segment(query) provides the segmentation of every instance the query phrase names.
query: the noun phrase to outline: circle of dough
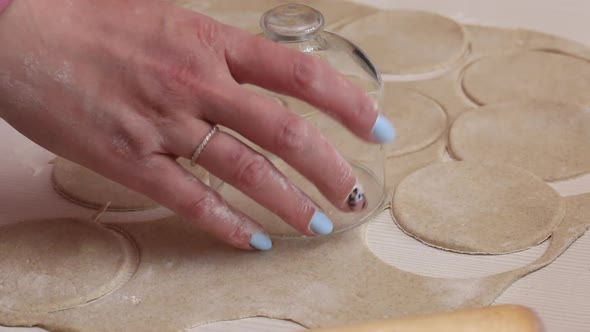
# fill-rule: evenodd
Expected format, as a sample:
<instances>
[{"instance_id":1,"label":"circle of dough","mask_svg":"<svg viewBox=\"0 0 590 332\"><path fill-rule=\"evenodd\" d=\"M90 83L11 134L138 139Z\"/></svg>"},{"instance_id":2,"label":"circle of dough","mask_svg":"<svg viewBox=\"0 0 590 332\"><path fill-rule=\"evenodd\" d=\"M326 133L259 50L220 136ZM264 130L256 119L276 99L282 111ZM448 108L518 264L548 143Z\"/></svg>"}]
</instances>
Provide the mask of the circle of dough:
<instances>
[{"instance_id":1,"label":"circle of dough","mask_svg":"<svg viewBox=\"0 0 590 332\"><path fill-rule=\"evenodd\" d=\"M434 100L428 97L413 91L395 88L386 82L383 107L383 112L391 119L393 119L397 133L397 137L395 141L383 147L387 157L391 157L398 156L420 150L436 141L443 133L446 129L447 121L447 115L440 105Z\"/></svg>"},{"instance_id":2,"label":"circle of dough","mask_svg":"<svg viewBox=\"0 0 590 332\"><path fill-rule=\"evenodd\" d=\"M116 231L88 221L68 219L30 221L10 224L0 227L0 308L21 312L50 312L78 306L99 298L118 288L128 281L138 265L138 255L135 248L124 235Z\"/></svg>"},{"instance_id":3,"label":"circle of dough","mask_svg":"<svg viewBox=\"0 0 590 332\"><path fill-rule=\"evenodd\" d=\"M579 106L555 102L528 101L487 105L478 110L464 113L455 122L450 131L450 145L453 156L460 160L483 162L493 160L514 165L528 170L547 181L564 179L590 172L590 111Z\"/></svg>"},{"instance_id":4,"label":"circle of dough","mask_svg":"<svg viewBox=\"0 0 590 332\"><path fill-rule=\"evenodd\" d=\"M392 203L392 213L395 221L404 232L429 245L451 251L478 254L502 254L525 250L547 239L563 217L564 207L560 196L540 179L529 172L513 166L504 164L482 164L461 161L433 164L417 171L405 178L396 188Z\"/></svg>"},{"instance_id":5,"label":"circle of dough","mask_svg":"<svg viewBox=\"0 0 590 332\"><path fill-rule=\"evenodd\" d=\"M382 73L399 75L422 74L444 69L455 63L464 56L468 47L467 33L461 24L447 17L427 12L407 10L389 10L364 17L342 27L338 32L358 45L362 50L366 52Z\"/></svg>"},{"instance_id":6,"label":"circle of dough","mask_svg":"<svg viewBox=\"0 0 590 332\"><path fill-rule=\"evenodd\" d=\"M63 158L58 157L54 164L52 177L54 188L59 194L75 203L86 207L98 209L102 208L109 202L108 210L117 211L132 211L143 210L158 207L157 203L147 197L103 176L75 163ZM190 163L187 159L179 159L178 162L197 177L205 182L209 174L202 168L197 166L191 168Z\"/></svg>"},{"instance_id":7,"label":"circle of dough","mask_svg":"<svg viewBox=\"0 0 590 332\"><path fill-rule=\"evenodd\" d=\"M462 82L463 92L475 103L481 105L524 99L549 99L565 102L588 104L590 100L590 62L580 58L563 54L544 51L527 51L495 56L489 56L476 61L467 67L464 72Z\"/></svg>"}]
</instances>

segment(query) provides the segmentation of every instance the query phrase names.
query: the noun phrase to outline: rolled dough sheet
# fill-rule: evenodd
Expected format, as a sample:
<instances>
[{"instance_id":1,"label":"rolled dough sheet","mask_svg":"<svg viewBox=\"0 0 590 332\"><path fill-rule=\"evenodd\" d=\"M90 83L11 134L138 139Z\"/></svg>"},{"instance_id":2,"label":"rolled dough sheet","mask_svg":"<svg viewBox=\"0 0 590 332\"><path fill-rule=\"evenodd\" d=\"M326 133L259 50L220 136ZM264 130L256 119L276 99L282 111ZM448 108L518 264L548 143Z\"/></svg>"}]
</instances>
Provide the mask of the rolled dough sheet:
<instances>
[{"instance_id":1,"label":"rolled dough sheet","mask_svg":"<svg viewBox=\"0 0 590 332\"><path fill-rule=\"evenodd\" d=\"M245 1L227 0L174 0L175 3L185 8L197 11L213 18L223 23L234 26L254 34L260 33L261 29L259 23L261 16L268 10L282 4L290 3L293 1L281 0L249 0ZM355 19L361 17L374 13L378 9L372 7L356 3L334 0L301 0L296 2L307 5L323 13L326 24L326 29L330 30L342 25Z\"/></svg>"},{"instance_id":2,"label":"rolled dough sheet","mask_svg":"<svg viewBox=\"0 0 590 332\"><path fill-rule=\"evenodd\" d=\"M62 196L79 205L96 209L101 209L109 202L108 210L113 211L132 211L143 210L158 207L158 204L145 196L129 189L88 169L66 159L58 157L54 163L52 178L54 189ZM201 166L190 166L190 161L181 158L178 162L198 178L207 184L209 183L209 175Z\"/></svg>"},{"instance_id":3,"label":"rolled dough sheet","mask_svg":"<svg viewBox=\"0 0 590 332\"><path fill-rule=\"evenodd\" d=\"M488 105L477 110L465 113L456 120L450 131L450 146L453 156L460 160L484 162L493 160L514 165L528 170L548 181L564 179L590 172L590 109L576 105L558 102L538 101L531 100Z\"/></svg>"},{"instance_id":4,"label":"rolled dough sheet","mask_svg":"<svg viewBox=\"0 0 590 332\"><path fill-rule=\"evenodd\" d=\"M393 142L384 146L384 149L387 157L393 157L417 151L422 149L434 143L445 131L447 127L447 116L441 105L437 102L429 97L407 89L400 89L385 82L383 110L388 117L395 120L395 126L398 138Z\"/></svg>"},{"instance_id":5,"label":"rolled dough sheet","mask_svg":"<svg viewBox=\"0 0 590 332\"><path fill-rule=\"evenodd\" d=\"M590 63L587 59L583 59L556 51L540 51L511 52L508 54L484 57L470 64L464 71L462 82L462 86L465 93L474 103L481 105L504 102L521 99L550 99L563 102L579 103L586 106L590 106Z\"/></svg>"},{"instance_id":6,"label":"rolled dough sheet","mask_svg":"<svg viewBox=\"0 0 590 332\"><path fill-rule=\"evenodd\" d=\"M42 313L59 311L85 304L101 297L123 285L136 270L139 258L136 248L124 235L115 229L101 226L92 222L72 219L55 219L13 223L0 227L0 312L10 312L25 316L29 313Z\"/></svg>"},{"instance_id":7,"label":"rolled dough sheet","mask_svg":"<svg viewBox=\"0 0 590 332\"><path fill-rule=\"evenodd\" d=\"M381 11L354 21L335 31L356 43L367 53L382 73L399 75L418 74L440 70L450 66L458 61L465 55L468 48L468 37L463 26L459 23L449 18L433 13L409 10L392 10L388 11Z\"/></svg>"},{"instance_id":8,"label":"rolled dough sheet","mask_svg":"<svg viewBox=\"0 0 590 332\"><path fill-rule=\"evenodd\" d=\"M541 179L526 171L509 165L468 162L463 161L433 164L417 171L404 179L397 187L394 193L392 203L392 216L401 229L408 234L425 243L442 249L465 253L502 254L523 250L540 243L549 237L563 217L564 205L559 195Z\"/></svg>"},{"instance_id":9,"label":"rolled dough sheet","mask_svg":"<svg viewBox=\"0 0 590 332\"><path fill-rule=\"evenodd\" d=\"M262 253L240 252L218 242L176 217L144 223L122 223L114 225L125 232L137 245L141 254L141 261L136 273L124 286L96 301L66 310L47 313L26 313L0 310L0 325L37 326L53 330L98 331L128 330L149 331L180 331L209 322L258 316L291 320L307 327L333 326L379 319L389 319L476 306L488 305L517 279L552 262L590 226L590 194L566 198L568 210L563 222L558 228L545 254L531 265L512 271L481 278L457 279L426 277L403 271L387 265L375 257L366 246L366 225L332 237L300 240L275 240L273 251ZM37 224L32 234L46 229L46 225ZM60 259L54 255L52 260Z\"/></svg>"}]
</instances>

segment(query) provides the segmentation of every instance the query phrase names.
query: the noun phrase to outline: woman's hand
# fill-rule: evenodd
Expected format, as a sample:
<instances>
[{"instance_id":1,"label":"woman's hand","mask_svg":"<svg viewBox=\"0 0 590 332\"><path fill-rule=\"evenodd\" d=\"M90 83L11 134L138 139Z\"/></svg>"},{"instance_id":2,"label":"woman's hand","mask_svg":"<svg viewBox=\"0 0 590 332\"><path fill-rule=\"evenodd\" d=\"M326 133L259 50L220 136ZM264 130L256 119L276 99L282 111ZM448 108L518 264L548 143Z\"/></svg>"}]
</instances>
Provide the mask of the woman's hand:
<instances>
[{"instance_id":1,"label":"woman's hand","mask_svg":"<svg viewBox=\"0 0 590 332\"><path fill-rule=\"evenodd\" d=\"M207 17L178 8L167 2L155 0L19 0L13 2L0 16L0 115L19 131L48 150L78 163L150 197L223 240L241 249L270 249L271 243L261 226L242 213L227 205L217 193L191 175L175 162L177 156L190 158L211 128L211 122L230 128L283 159L312 181L334 205L349 211L348 197L358 185L350 166L321 136L319 132L295 114L272 100L244 89L240 84L249 83L302 99L333 115L346 127L364 139L375 142L393 139L393 127L379 113L371 99L322 61L219 23ZM203 167L273 211L305 235L325 234L332 230L332 224L310 199L290 182L265 158L228 134L221 132L215 134L197 160ZM327 173L319 171L327 168L334 171Z\"/></svg>"}]
</instances>

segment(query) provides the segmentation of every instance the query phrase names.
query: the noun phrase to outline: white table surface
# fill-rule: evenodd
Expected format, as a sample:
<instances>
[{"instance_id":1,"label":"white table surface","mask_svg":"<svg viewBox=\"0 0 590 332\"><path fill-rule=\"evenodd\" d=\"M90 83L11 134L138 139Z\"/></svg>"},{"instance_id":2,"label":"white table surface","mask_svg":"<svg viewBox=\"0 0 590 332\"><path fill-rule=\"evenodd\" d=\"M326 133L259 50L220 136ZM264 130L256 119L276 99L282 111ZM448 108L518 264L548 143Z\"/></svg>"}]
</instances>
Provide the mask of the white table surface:
<instances>
[{"instance_id":1,"label":"white table surface","mask_svg":"<svg viewBox=\"0 0 590 332\"><path fill-rule=\"evenodd\" d=\"M384 8L412 8L438 12L463 22L504 27L525 28L556 34L590 46L590 1L586 0L444 0L366 0L358 1ZM536 310L545 322L548 331L590 331L590 234L586 234L552 265L517 282L498 298L497 303L511 303L527 305ZM27 140L0 120L0 154L4 159L0 166L0 181L3 190L0 194L0 223L11 220L58 216L88 216L88 210L77 207L58 197L49 186L50 167L47 163L53 156ZM370 227L369 234L370 247L381 259L401 269L430 276L451 277L463 277L482 276L515 268L530 262L543 253L546 243L518 254L485 257L463 255L443 252L423 245L401 233L393 224L388 212L383 212ZM238 321L216 323L191 329L191 331L254 331L281 332L302 330L297 324L261 318L252 318ZM590 192L590 175L578 179L552 185L564 196ZM39 329L0 328L0 332L42 331ZM124 217L109 215L108 219L136 219L138 214L131 213Z\"/></svg>"}]
</instances>

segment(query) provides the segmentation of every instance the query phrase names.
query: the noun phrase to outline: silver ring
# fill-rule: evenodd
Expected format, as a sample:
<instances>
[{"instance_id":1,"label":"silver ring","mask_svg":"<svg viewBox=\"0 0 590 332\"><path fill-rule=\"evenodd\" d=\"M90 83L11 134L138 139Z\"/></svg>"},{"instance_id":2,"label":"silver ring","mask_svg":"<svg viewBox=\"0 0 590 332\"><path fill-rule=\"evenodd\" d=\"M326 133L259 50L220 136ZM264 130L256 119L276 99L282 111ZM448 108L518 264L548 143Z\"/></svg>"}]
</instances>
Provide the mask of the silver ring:
<instances>
[{"instance_id":1,"label":"silver ring","mask_svg":"<svg viewBox=\"0 0 590 332\"><path fill-rule=\"evenodd\" d=\"M216 125L212 127L212 128L207 134L203 140L197 147L194 152L191 159L191 166L195 166L198 158L205 148L208 143L214 135L218 130L218 126Z\"/></svg>"}]
</instances>

